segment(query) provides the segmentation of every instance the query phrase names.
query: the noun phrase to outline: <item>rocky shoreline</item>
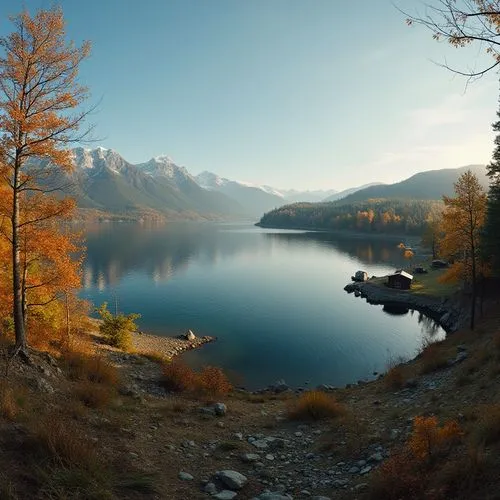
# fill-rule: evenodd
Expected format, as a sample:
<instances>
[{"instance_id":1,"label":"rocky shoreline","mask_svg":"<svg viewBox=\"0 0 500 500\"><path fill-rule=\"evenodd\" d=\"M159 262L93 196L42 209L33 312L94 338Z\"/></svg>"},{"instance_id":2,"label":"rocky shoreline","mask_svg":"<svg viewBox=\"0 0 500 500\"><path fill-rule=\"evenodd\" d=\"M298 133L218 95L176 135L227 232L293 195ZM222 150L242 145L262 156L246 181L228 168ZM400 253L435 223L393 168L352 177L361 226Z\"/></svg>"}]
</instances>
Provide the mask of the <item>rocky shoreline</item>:
<instances>
[{"instance_id":1,"label":"rocky shoreline","mask_svg":"<svg viewBox=\"0 0 500 500\"><path fill-rule=\"evenodd\" d=\"M421 312L434 320L448 333L454 332L467 323L468 315L455 298L451 297L447 298L438 298L422 295L418 295L409 291L399 290L386 287L377 283L366 281L364 282L353 282L346 285L343 289L348 293L352 293L365 299L369 304L406 307Z\"/></svg>"},{"instance_id":2,"label":"rocky shoreline","mask_svg":"<svg viewBox=\"0 0 500 500\"><path fill-rule=\"evenodd\" d=\"M205 344L216 341L216 337L205 336L201 337L195 336L189 339L184 335L174 337L162 337L154 335L134 332L132 339L133 347L134 351L140 354L154 354L171 359L183 352L198 348Z\"/></svg>"}]
</instances>

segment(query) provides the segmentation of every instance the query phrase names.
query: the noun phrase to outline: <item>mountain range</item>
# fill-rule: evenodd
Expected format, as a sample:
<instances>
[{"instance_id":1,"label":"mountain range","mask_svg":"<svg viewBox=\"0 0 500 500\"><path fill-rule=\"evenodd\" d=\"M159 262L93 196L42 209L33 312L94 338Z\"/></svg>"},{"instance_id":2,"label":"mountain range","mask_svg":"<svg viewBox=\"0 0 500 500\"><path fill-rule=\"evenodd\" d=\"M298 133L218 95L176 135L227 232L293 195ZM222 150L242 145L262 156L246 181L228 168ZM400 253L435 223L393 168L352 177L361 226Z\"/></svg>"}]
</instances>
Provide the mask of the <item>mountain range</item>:
<instances>
[{"instance_id":1,"label":"mountain range","mask_svg":"<svg viewBox=\"0 0 500 500\"><path fill-rule=\"evenodd\" d=\"M287 204L299 202L324 202L347 203L374 198L441 199L443 194L449 195L453 194L453 184L461 173L470 167L475 173L486 188L488 183L484 166L476 165L454 169L446 169L422 172L395 184L371 184L348 189L343 191L327 190L309 191L283 190L265 185L261 186L225 178L206 171L194 177L185 167L179 166L168 156L155 157L144 163L134 164L127 161L116 151L99 147L95 149L85 149L80 147L73 150L75 168L62 183L59 177L57 183L67 185L62 191L76 198L79 208L120 216L136 217L142 214L158 213L170 218L256 218L269 211Z\"/></svg>"}]
</instances>

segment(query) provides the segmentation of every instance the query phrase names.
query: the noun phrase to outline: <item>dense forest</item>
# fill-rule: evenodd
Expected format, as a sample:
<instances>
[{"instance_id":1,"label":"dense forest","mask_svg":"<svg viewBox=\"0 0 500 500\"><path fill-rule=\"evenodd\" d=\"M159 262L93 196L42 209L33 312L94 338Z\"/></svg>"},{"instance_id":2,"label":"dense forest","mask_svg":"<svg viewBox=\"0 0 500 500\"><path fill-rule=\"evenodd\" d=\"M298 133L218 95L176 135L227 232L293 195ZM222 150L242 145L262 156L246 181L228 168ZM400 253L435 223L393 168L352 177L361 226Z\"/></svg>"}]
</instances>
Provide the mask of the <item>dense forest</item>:
<instances>
[{"instance_id":1,"label":"dense forest","mask_svg":"<svg viewBox=\"0 0 500 500\"><path fill-rule=\"evenodd\" d=\"M257 224L264 227L285 228L295 229L299 228L332 230L346 230L367 233L371 232L416 235L421 235L427 226L428 222L439 218L443 208L443 202L435 200L413 200L377 199L345 204L340 202L318 203L297 203L281 207L265 214Z\"/></svg>"}]
</instances>

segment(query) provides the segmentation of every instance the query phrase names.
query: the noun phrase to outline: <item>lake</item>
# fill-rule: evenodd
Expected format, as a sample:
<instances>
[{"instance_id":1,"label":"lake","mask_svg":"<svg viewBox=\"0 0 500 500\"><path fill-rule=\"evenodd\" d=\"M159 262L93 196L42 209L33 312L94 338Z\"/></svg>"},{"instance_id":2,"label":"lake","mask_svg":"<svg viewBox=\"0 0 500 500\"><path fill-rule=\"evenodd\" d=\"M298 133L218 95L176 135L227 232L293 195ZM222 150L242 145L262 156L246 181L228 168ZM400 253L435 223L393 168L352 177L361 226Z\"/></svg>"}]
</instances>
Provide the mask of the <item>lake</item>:
<instances>
[{"instance_id":1,"label":"lake","mask_svg":"<svg viewBox=\"0 0 500 500\"><path fill-rule=\"evenodd\" d=\"M343 288L355 271L362 268L370 275L382 275L403 265L404 260L397 246L400 240L391 238L368 239L363 237L323 233L261 229L248 224L193 223L152 226L133 224L100 223L86 229L87 256L84 266L84 285L81 296L92 301L96 306L106 300L114 308L116 298L120 313L139 312L142 316L138 323L141 330L158 335L176 335L191 329L198 335L216 336L218 341L182 356L190 365L197 367L207 364L224 367L237 383L251 389L264 387L282 378L293 387L323 384L342 385L373 377L373 373L383 371L391 358L415 356L424 338L442 339L446 333L434 323L417 312L390 312L344 292Z\"/></svg>"}]
</instances>

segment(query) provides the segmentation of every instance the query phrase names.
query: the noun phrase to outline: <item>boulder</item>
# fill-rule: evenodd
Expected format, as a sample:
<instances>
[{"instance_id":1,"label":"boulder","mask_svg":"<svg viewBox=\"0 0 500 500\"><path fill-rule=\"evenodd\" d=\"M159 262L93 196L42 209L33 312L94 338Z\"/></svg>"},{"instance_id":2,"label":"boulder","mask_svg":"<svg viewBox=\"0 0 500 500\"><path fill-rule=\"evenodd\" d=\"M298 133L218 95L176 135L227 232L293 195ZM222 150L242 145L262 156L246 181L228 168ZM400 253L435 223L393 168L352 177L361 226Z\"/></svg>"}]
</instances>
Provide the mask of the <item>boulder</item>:
<instances>
[{"instance_id":1,"label":"boulder","mask_svg":"<svg viewBox=\"0 0 500 500\"><path fill-rule=\"evenodd\" d=\"M229 488L232 490L238 490L242 488L248 481L247 477L240 473L236 471L232 470L223 470L216 473L216 477Z\"/></svg>"},{"instance_id":2,"label":"boulder","mask_svg":"<svg viewBox=\"0 0 500 500\"><path fill-rule=\"evenodd\" d=\"M218 402L220 403L215 403L213 406L215 414L218 416L222 416L226 415L227 409L226 405L223 403Z\"/></svg>"},{"instance_id":3,"label":"boulder","mask_svg":"<svg viewBox=\"0 0 500 500\"><path fill-rule=\"evenodd\" d=\"M367 281L368 279L368 275L365 271L359 270L358 270L352 278L353 281L362 282Z\"/></svg>"}]
</instances>

